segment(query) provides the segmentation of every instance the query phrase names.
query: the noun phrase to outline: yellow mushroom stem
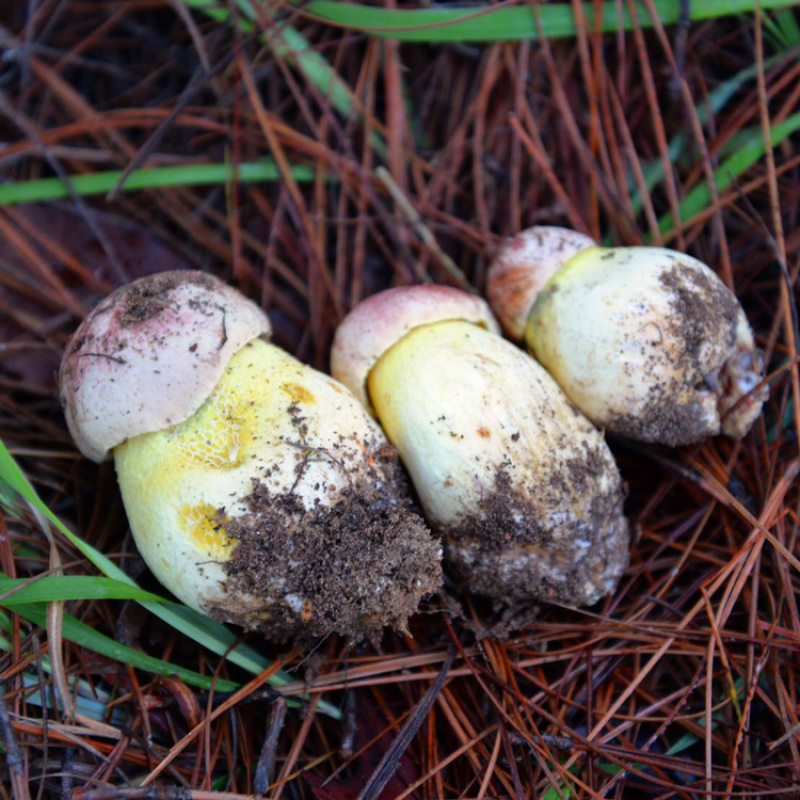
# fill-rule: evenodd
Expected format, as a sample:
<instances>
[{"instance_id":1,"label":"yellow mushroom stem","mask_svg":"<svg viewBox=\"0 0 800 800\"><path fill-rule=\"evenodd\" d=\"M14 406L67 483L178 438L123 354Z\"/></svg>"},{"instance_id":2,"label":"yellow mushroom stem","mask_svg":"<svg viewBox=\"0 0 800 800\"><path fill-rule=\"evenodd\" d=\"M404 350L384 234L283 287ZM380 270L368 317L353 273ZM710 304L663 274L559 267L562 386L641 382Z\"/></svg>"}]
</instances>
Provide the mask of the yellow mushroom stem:
<instances>
[{"instance_id":1,"label":"yellow mushroom stem","mask_svg":"<svg viewBox=\"0 0 800 800\"><path fill-rule=\"evenodd\" d=\"M436 589L439 579L439 549L417 517L402 507L402 474L396 457L377 426L351 394L334 380L304 365L269 343L256 339L234 354L216 388L199 410L185 422L157 432L138 435L113 450L126 512L139 550L156 577L188 605L213 616L263 631L276 640L305 631L320 636L335 630L356 639L377 635L385 624L403 627L423 595Z\"/></svg>"}]
</instances>

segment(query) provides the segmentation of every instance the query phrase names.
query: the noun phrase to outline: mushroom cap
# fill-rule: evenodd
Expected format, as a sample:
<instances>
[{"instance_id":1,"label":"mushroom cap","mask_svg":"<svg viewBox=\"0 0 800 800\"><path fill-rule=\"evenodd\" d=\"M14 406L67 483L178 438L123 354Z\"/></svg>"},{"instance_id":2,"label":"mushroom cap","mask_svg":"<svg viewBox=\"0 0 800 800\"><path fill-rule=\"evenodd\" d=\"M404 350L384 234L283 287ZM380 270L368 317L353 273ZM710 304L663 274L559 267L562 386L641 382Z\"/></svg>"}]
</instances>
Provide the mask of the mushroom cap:
<instances>
[{"instance_id":1,"label":"mushroom cap","mask_svg":"<svg viewBox=\"0 0 800 800\"><path fill-rule=\"evenodd\" d=\"M494 333L499 333L499 326L485 301L478 297L451 287L435 285L416 285L390 289L367 298L346 316L336 331L331 352L331 374L351 390L362 403L372 412L366 385L366 380L372 367L385 352L414 328L436 322L448 320L461 320L481 326Z\"/></svg>"},{"instance_id":2,"label":"mushroom cap","mask_svg":"<svg viewBox=\"0 0 800 800\"><path fill-rule=\"evenodd\" d=\"M490 305L507 335L515 341L523 341L527 318L539 292L560 267L580 251L596 245L594 241L586 235L564 228L552 226L535 226L510 237L500 250L489 268L487 279L487 293Z\"/></svg>"},{"instance_id":3,"label":"mushroom cap","mask_svg":"<svg viewBox=\"0 0 800 800\"><path fill-rule=\"evenodd\" d=\"M151 275L117 289L90 312L68 343L61 365L59 377L62 404L70 432L82 454L98 462L105 460L113 448L137 435L159 430L186 420L202 405L217 384L233 354L249 341L271 332L268 317L257 305L215 277L196 271L171 271Z\"/></svg>"}]
</instances>

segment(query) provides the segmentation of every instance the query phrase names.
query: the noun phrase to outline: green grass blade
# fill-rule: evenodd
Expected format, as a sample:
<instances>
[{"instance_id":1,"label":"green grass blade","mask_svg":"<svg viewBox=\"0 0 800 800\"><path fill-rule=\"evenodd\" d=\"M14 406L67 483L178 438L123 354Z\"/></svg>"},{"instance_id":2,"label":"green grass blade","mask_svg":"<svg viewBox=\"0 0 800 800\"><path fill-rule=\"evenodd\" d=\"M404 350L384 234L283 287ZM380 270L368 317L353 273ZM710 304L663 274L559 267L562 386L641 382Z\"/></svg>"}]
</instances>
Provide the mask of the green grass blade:
<instances>
[{"instance_id":1,"label":"green grass blade","mask_svg":"<svg viewBox=\"0 0 800 800\"><path fill-rule=\"evenodd\" d=\"M127 178L122 188L125 192L182 186L226 184L235 180L244 183L280 180L280 174L274 162L269 160L258 162L236 164L218 164L177 165L136 170ZM70 192L60 178L55 177L0 185L0 205L61 199L70 197ZM117 170L72 176L69 181L75 193L81 197L107 193L116 186L123 173ZM292 168L292 176L299 182L310 182L316 177L313 169L300 165Z\"/></svg>"},{"instance_id":2,"label":"green grass blade","mask_svg":"<svg viewBox=\"0 0 800 800\"><path fill-rule=\"evenodd\" d=\"M793 10L785 10L776 14L773 18L766 16L763 18L765 28L773 35L778 46L783 49L790 49L800 43L800 26Z\"/></svg>"},{"instance_id":3,"label":"green grass blade","mask_svg":"<svg viewBox=\"0 0 800 800\"><path fill-rule=\"evenodd\" d=\"M61 601L111 599L129 599L153 602L165 602L159 596L131 585L110 578L91 576L48 576L31 582L21 579L12 579L0 573L0 596L10 593L0 599L0 606L11 607L21 604Z\"/></svg>"},{"instance_id":4,"label":"green grass blade","mask_svg":"<svg viewBox=\"0 0 800 800\"><path fill-rule=\"evenodd\" d=\"M229 692L237 689L239 685L232 681L221 679L214 682L213 678L145 654L134 648L122 644L99 632L68 614L64 614L62 636L69 641L112 659L152 673L166 676L175 675L188 684L208 691L214 686L219 691ZM21 604L14 607L13 612L39 627L47 627L47 613L45 604Z\"/></svg>"},{"instance_id":5,"label":"green grass blade","mask_svg":"<svg viewBox=\"0 0 800 800\"><path fill-rule=\"evenodd\" d=\"M73 534L49 508L44 504L7 449L4 443L0 440L0 479L13 489L19 496L39 512L71 542L87 558L105 575L135 587L135 582L131 579L108 558Z\"/></svg>"},{"instance_id":6,"label":"green grass blade","mask_svg":"<svg viewBox=\"0 0 800 800\"><path fill-rule=\"evenodd\" d=\"M542 797L542 800L569 800L572 796L572 790L569 784L561 783L558 790L551 786Z\"/></svg>"},{"instance_id":7,"label":"green grass blade","mask_svg":"<svg viewBox=\"0 0 800 800\"><path fill-rule=\"evenodd\" d=\"M706 123L710 115L718 113L744 84L756 78L758 66L754 65L742 70L733 77L722 83L709 94L708 102L697 106L697 116L701 125ZM661 158L655 158L642 168L645 184L649 193L664 179L664 166ZM686 138L684 133L679 133L671 141L668 148L669 161L673 164L677 162L685 150ZM639 214L643 206L643 198L631 174L628 181L631 192L631 206L635 215ZM780 54L765 61L765 67L770 67L784 56Z\"/></svg>"},{"instance_id":8,"label":"green grass blade","mask_svg":"<svg viewBox=\"0 0 800 800\"><path fill-rule=\"evenodd\" d=\"M223 625L185 606L171 603L159 598L159 602L139 601L150 612L213 653L225 657L233 663L253 674L259 674L270 666L270 661L255 650L237 642L238 637ZM1 440L0 443L0 483L4 482L9 486L49 521L105 576L137 588L135 582L131 579L108 558L70 531L42 501ZM277 686L284 685L294 679L281 669L270 678L270 683ZM338 708L324 701L318 707L321 712L338 719L342 716Z\"/></svg>"},{"instance_id":9,"label":"green grass blade","mask_svg":"<svg viewBox=\"0 0 800 800\"><path fill-rule=\"evenodd\" d=\"M766 151L765 137L759 129L754 132L750 140L743 144L737 152L721 164L714 173L714 181L718 191L723 191L735 180L764 156ZM681 202L679 208L681 220L690 220L709 206L711 201L711 194L707 184L702 184L693 189ZM789 136L800 130L800 111L771 128L771 139L773 147L777 146ZM672 213L668 213L659 220L659 230L664 234L675 228Z\"/></svg>"},{"instance_id":10,"label":"green grass blade","mask_svg":"<svg viewBox=\"0 0 800 800\"><path fill-rule=\"evenodd\" d=\"M380 37L412 42L442 43L447 42L486 42L534 39L539 36L533 11L525 5L494 7L488 4L458 8L444 6L415 9L394 9L328 0L312 0L302 6L305 11L324 20ZM578 33L575 14L571 4L540 4L539 12L542 25L542 35L549 39L572 38ZM692 22L755 11L759 0L706 0L689 4L689 15ZM617 32L620 28L631 31L633 24L627 4L607 2L600 6L601 18L600 27L603 32ZM681 0L654 0L655 9L661 23L668 26L677 23L681 17ZM796 5L796 0L761 0L761 10L788 8ZM645 5L638 3L637 12L641 27L647 28L653 25ZM594 20L594 5L585 3L583 12L587 20Z\"/></svg>"}]
</instances>

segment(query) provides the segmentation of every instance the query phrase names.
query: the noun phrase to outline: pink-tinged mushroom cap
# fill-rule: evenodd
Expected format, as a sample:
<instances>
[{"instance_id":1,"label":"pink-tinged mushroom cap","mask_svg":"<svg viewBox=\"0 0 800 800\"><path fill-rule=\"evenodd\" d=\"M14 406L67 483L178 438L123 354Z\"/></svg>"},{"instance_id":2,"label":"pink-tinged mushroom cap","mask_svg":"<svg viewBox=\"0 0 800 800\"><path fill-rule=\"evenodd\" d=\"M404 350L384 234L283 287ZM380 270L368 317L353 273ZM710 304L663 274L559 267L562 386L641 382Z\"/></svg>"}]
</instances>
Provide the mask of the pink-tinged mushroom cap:
<instances>
[{"instance_id":1,"label":"pink-tinged mushroom cap","mask_svg":"<svg viewBox=\"0 0 800 800\"><path fill-rule=\"evenodd\" d=\"M254 303L216 278L196 271L171 271L148 276L116 290L91 311L67 345L60 371L61 396L68 427L80 451L89 458L99 462L107 458L113 448L134 436L159 430L187 420L204 403L220 379L231 356L249 341L271 332L267 315Z\"/></svg>"},{"instance_id":2,"label":"pink-tinged mushroom cap","mask_svg":"<svg viewBox=\"0 0 800 800\"><path fill-rule=\"evenodd\" d=\"M498 317L506 334L515 341L521 341L524 336L527 318L539 292L560 267L580 251L596 245L589 236L565 228L550 226L536 226L525 230L507 240L492 263L488 273L487 293L492 310Z\"/></svg>"},{"instance_id":3,"label":"pink-tinged mushroom cap","mask_svg":"<svg viewBox=\"0 0 800 800\"><path fill-rule=\"evenodd\" d=\"M368 409L372 410L366 387L368 374L381 355L412 329L424 325L449 320L461 320L479 325L495 333L499 333L499 326L485 301L480 298L454 288L435 285L418 285L390 289L370 297L357 306L338 326L331 352L331 374L350 389Z\"/></svg>"}]
</instances>

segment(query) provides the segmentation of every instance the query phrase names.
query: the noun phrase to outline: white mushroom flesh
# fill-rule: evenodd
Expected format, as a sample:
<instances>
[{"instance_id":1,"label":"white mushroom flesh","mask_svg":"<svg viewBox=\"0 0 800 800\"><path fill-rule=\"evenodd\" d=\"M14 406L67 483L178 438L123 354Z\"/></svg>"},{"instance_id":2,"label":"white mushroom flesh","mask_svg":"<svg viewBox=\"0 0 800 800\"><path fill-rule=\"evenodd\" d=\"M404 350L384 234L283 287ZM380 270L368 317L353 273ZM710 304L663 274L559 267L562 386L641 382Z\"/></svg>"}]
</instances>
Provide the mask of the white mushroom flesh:
<instances>
[{"instance_id":1,"label":"white mushroom flesh","mask_svg":"<svg viewBox=\"0 0 800 800\"><path fill-rule=\"evenodd\" d=\"M381 356L368 376L369 395L379 419L409 471L429 520L444 535L446 562L471 590L506 602L534 599L571 604L590 604L613 591L628 561L628 524L622 512L623 488L614 460L600 433L570 404L554 382L536 362L507 341L475 325L460 321L445 321L413 328Z\"/></svg>"}]
</instances>

